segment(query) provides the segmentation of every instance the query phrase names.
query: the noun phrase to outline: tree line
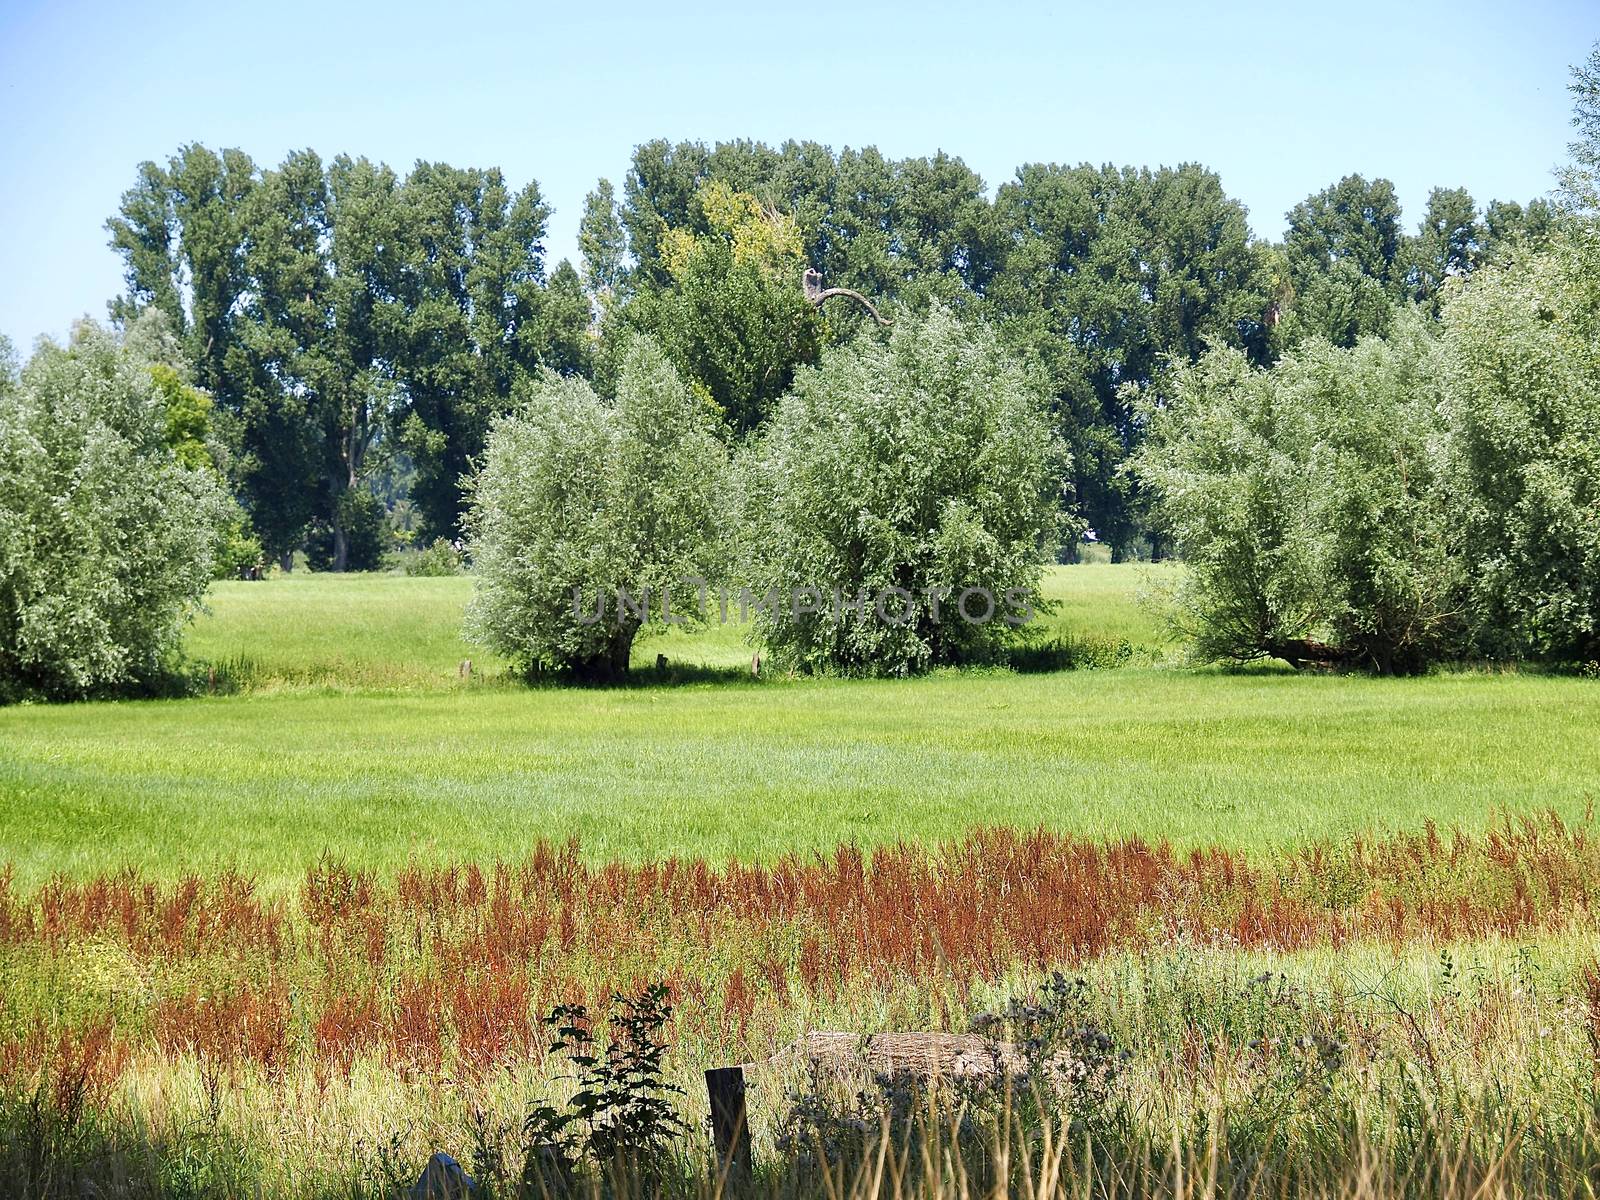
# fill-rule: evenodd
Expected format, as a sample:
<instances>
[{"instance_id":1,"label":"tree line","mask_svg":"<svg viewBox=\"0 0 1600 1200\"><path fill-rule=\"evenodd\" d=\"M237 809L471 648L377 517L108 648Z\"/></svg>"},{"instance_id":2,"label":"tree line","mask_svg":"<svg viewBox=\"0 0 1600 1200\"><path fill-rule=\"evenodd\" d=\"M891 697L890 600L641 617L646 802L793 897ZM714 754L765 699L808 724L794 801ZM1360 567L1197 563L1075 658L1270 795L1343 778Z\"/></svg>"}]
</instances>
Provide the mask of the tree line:
<instances>
[{"instance_id":1,"label":"tree line","mask_svg":"<svg viewBox=\"0 0 1600 1200\"><path fill-rule=\"evenodd\" d=\"M1283 243L1252 240L1243 211L1208 170L1026 166L991 199L960 161L745 142L639 146L620 199L604 182L589 197L581 228L582 268L544 263L546 206L534 184L512 193L498 173L421 163L404 176L365 160L294 153L274 170L194 145L142 170L108 227L128 269L109 327L81 322L65 346L42 340L24 365L0 342L0 698L153 690L172 682L181 631L213 577L303 552L315 570L376 566L402 509L423 537L464 538L478 578L468 631L524 669L610 678L626 670L643 605L589 621L578 601L585 587L647 592L717 576L756 594L755 640L792 670L897 673L998 658L1016 647L1016 628L990 619L997 595L1037 600L1043 560L1072 553L1088 524L1120 553L1176 551L1188 564L1170 612L1200 656L1413 672L1452 658L1600 661L1600 46L1574 74L1576 138L1553 203L1475 205L1462 191L1435 190L1416 233L1403 233L1391 185L1350 176L1294 208ZM952 619L949 598L974 595L985 617Z\"/></svg>"},{"instance_id":2,"label":"tree line","mask_svg":"<svg viewBox=\"0 0 1600 1200\"><path fill-rule=\"evenodd\" d=\"M302 547L315 566L338 570L377 566L397 486L421 542L461 534L465 478L482 454L490 421L509 408L515 384L544 368L585 379L612 397L631 333L649 334L735 439L760 428L801 367L858 333L865 313L807 304L798 284L807 267L874 300L891 318L941 303L965 319L984 320L1049 397L1052 426L1071 452L1070 496L1076 520L1058 550L1070 560L1086 527L1120 556L1166 553L1166 537L1128 463L1144 432L1129 391L1150 387L1220 344L1265 367L1310 337L1344 346L1389 329L1398 311L1413 305L1435 314L1445 284L1550 236L1555 214L1547 201L1477 203L1462 189L1436 188L1416 229L1407 232L1392 184L1352 174L1296 205L1281 243L1252 238L1243 207L1209 168L1026 164L989 199L980 176L948 154L893 160L872 149L835 151L813 142L652 142L637 147L620 195L603 179L584 202L579 265L546 263L547 205L535 183L513 192L498 171L419 162L407 175L366 160L298 152L267 170L241 152L186 145L164 163L145 163L107 228L125 266L126 291L110 305L116 322L159 308L176 330L198 385L213 397L217 437L229 449L228 477L266 556L287 564Z\"/></svg>"}]
</instances>

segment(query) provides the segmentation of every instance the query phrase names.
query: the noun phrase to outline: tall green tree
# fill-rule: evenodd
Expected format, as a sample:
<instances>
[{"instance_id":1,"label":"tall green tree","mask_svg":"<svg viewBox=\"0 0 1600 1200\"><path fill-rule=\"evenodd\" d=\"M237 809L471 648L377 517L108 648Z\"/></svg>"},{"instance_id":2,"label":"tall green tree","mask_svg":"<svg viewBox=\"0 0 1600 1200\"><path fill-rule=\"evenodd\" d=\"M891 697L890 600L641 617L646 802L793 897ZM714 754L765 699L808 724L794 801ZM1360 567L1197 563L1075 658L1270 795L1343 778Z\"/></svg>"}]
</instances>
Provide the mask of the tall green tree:
<instances>
[{"instance_id":1,"label":"tall green tree","mask_svg":"<svg viewBox=\"0 0 1600 1200\"><path fill-rule=\"evenodd\" d=\"M740 434L754 429L789 386L799 365L814 360L819 347L823 320L800 289L804 263L797 227L790 217L762 205L755 197L716 180L706 183L696 197L697 218L692 226L667 228L657 253L665 283L642 282L627 312L628 323L656 340L700 396Z\"/></svg>"},{"instance_id":2,"label":"tall green tree","mask_svg":"<svg viewBox=\"0 0 1600 1200\"><path fill-rule=\"evenodd\" d=\"M328 562L351 567L350 524L378 519L363 489L372 452L406 452L414 459L417 507L428 535L454 535L461 512L460 478L482 446L490 417L505 406L515 379L543 363L574 372L589 368L588 307L573 271L546 279L542 245L549 213L534 184L512 194L499 172L420 162L404 180L383 165L341 156L326 164L309 150L292 154L276 169L259 172L242 153L187 146L163 166L146 163L108 228L125 265L128 289L112 306L120 320L153 305L171 317L201 385L217 400L216 427L229 444L232 482L266 550L285 561L313 527L328 544Z\"/></svg>"},{"instance_id":3,"label":"tall green tree","mask_svg":"<svg viewBox=\"0 0 1600 1200\"><path fill-rule=\"evenodd\" d=\"M602 178L595 189L586 196L584 211L579 230L579 248L583 263L583 284L595 295L620 296L627 283L627 237L610 180Z\"/></svg>"},{"instance_id":4,"label":"tall green tree","mask_svg":"<svg viewBox=\"0 0 1600 1200\"><path fill-rule=\"evenodd\" d=\"M546 280L543 249L549 213L536 184L511 194L498 170L459 169L443 164L418 163L399 188L394 201L400 219L388 278L382 276L375 285L399 301L390 316L397 337L392 360L399 399L392 423L416 470L411 495L421 516L424 537L456 537L462 510L461 480L483 448L490 420L507 406L515 381L542 364L570 372L586 369L588 314L573 272Z\"/></svg>"},{"instance_id":5,"label":"tall green tree","mask_svg":"<svg viewBox=\"0 0 1600 1200\"><path fill-rule=\"evenodd\" d=\"M982 290L995 264L995 248L983 181L959 159L948 155L890 160L873 147L836 153L815 142L788 142L778 148L751 141L671 144L659 139L638 147L626 183L620 218L642 278L663 285L668 281L658 248L667 229L710 232L694 201L703 184L717 180L795 218L805 263L819 270L829 284L854 288L880 302L918 307L934 296L956 306ZM858 330L858 316L847 309L829 319L837 322L833 340L842 340Z\"/></svg>"},{"instance_id":6,"label":"tall green tree","mask_svg":"<svg viewBox=\"0 0 1600 1200\"><path fill-rule=\"evenodd\" d=\"M1405 250L1406 294L1437 315L1442 290L1447 279L1466 279L1484 259L1487 230L1479 218L1477 207L1470 193L1464 188L1435 188L1430 193L1426 211L1413 238L1409 239Z\"/></svg>"},{"instance_id":7,"label":"tall green tree","mask_svg":"<svg viewBox=\"0 0 1600 1200\"><path fill-rule=\"evenodd\" d=\"M126 292L110 302L110 315L121 324L132 320L147 306L166 314L195 370L195 381L229 411L239 404L238 381L226 364L239 304L249 286L245 262L247 203L258 181L255 165L244 152L231 148L218 153L196 143L182 147L164 166L150 161L140 164L136 185L123 194L117 215L106 221L111 246L124 260Z\"/></svg>"},{"instance_id":8,"label":"tall green tree","mask_svg":"<svg viewBox=\"0 0 1600 1200\"><path fill-rule=\"evenodd\" d=\"M1537 251L1547 245L1555 223L1555 211L1549 200L1533 199L1526 207L1515 201L1490 201L1484 215L1484 259L1491 261L1501 259L1520 244Z\"/></svg>"},{"instance_id":9,"label":"tall green tree","mask_svg":"<svg viewBox=\"0 0 1600 1200\"><path fill-rule=\"evenodd\" d=\"M1573 66L1568 89L1573 101L1572 126L1577 136L1568 144L1569 162L1558 169L1558 193L1563 204L1571 210L1592 215L1600 209L1600 41L1596 41L1584 63Z\"/></svg>"},{"instance_id":10,"label":"tall green tree","mask_svg":"<svg viewBox=\"0 0 1600 1200\"><path fill-rule=\"evenodd\" d=\"M1215 174L1195 164L1152 172L1106 167L1034 164L1025 167L996 195L994 224L1008 252L987 289L987 303L1003 323L1008 342L1043 373L1054 396L1058 428L1072 450L1074 490L1079 513L1120 558L1140 531L1137 497L1120 467L1142 434L1127 397L1128 389L1148 386L1167 369L1194 360L1210 342L1240 347L1259 359L1266 354L1266 319L1273 293L1260 253L1251 242L1244 207L1227 196Z\"/></svg>"},{"instance_id":11,"label":"tall green tree","mask_svg":"<svg viewBox=\"0 0 1600 1200\"><path fill-rule=\"evenodd\" d=\"M1362 336L1387 331L1394 303L1403 295L1405 268L1401 210L1392 183L1384 179L1368 180L1356 173L1303 200L1290 211L1284 249L1293 300L1279 339L1288 345L1304 337L1320 336L1339 346L1350 347Z\"/></svg>"}]
</instances>

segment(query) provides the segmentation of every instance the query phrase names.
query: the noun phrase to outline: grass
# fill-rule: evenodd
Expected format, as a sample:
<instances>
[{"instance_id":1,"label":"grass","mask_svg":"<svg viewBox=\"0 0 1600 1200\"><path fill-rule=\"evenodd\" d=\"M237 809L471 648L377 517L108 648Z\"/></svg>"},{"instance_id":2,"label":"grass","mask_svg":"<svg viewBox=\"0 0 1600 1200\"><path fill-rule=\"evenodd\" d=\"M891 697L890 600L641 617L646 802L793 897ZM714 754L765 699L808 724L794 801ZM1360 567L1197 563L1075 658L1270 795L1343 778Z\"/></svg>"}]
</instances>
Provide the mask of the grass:
<instances>
[{"instance_id":1,"label":"grass","mask_svg":"<svg viewBox=\"0 0 1600 1200\"><path fill-rule=\"evenodd\" d=\"M1478 827L1496 810L1581 812L1600 790L1600 688L1583 679L1477 675L1388 680L1129 669L1034 676L947 673L917 680L773 682L600 690L480 688L411 695L282 694L174 701L16 708L0 712L0 855L30 885L59 870L81 875L133 864L162 875L231 862L273 884L297 878L307 862L331 850L363 866L391 868L411 859L512 857L537 839L577 836L594 857L769 857L781 851L954 835L975 824L1043 825L1093 836L1140 834L1253 849L1363 829L1416 827L1427 820Z\"/></svg>"},{"instance_id":2,"label":"grass","mask_svg":"<svg viewBox=\"0 0 1600 1200\"><path fill-rule=\"evenodd\" d=\"M241 694L172 701L0 709L0 856L28 887L59 871L78 876L134 865L160 876L230 864L283 888L325 851L383 870L414 860L489 860L547 838L578 837L591 858L697 857L767 859L788 851L957 835L976 824L1040 825L1100 838L1135 834L1256 849L1359 831L1441 824L1479 827L1495 810L1581 812L1600 790L1600 689L1582 679L1480 674L1389 680L1136 668L1023 676L1000 670L881 681L749 679L747 649L734 625L651 638L638 657L731 668L716 682L590 690L523 687L459 638L470 579L294 575L260 583L223 583L192 635L191 654L249 685ZM1049 635L1119 641L1160 653L1160 631L1133 596L1155 572L1138 566L1087 565L1051 571ZM456 665L472 655L476 674L463 681Z\"/></svg>"},{"instance_id":3,"label":"grass","mask_svg":"<svg viewBox=\"0 0 1600 1200\"><path fill-rule=\"evenodd\" d=\"M1073 1155L1036 1188L1011 1178L1010 1194L1043 1196L1588 1195L1600 1163L1600 977L1592 959L1597 849L1590 831L1528 821L1491 840L1413 839L1284 858L1257 870L1223 853L1180 860L1156 850L981 840L964 846L722 875L688 864L588 871L556 852L489 872L415 872L392 881L354 878L324 863L297 907L259 900L227 878L162 888L124 876L0 901L0 1169L26 1195L394 1197L438 1149L457 1155L500 1196L541 1195L516 1186L528 1145L520 1121L535 1102L567 1096L574 1086L535 1019L558 1000L604 1008L608 988L665 978L673 1001L665 1067L689 1129L672 1147L667 1192L709 1199L703 1067L748 1061L758 1196L999 1196L958 1173L1009 1174L989 1153L1049 1154L1047 1136L1070 1141ZM996 1088L964 1088L966 1121L950 1123L949 1152L920 1163L913 1080L821 1072L808 1081L779 1050L808 1029L969 1029L989 1013L999 1015L997 1035L1041 1064L995 1147ZM911 1169L870 1184L880 1113ZM805 1160L821 1154L847 1172L841 1187L822 1186ZM591 1189L592 1175L577 1195L649 1195L638 1188ZM1055 967L1073 974L1040 993L1041 976Z\"/></svg>"},{"instance_id":4,"label":"grass","mask_svg":"<svg viewBox=\"0 0 1600 1200\"><path fill-rule=\"evenodd\" d=\"M358 690L446 690L460 686L460 662L471 658L475 674L493 676L505 668L500 658L461 639L461 621L473 584L467 576L416 578L394 575L319 575L301 571L254 583L227 581L214 585L207 608L192 628L186 648L192 659L215 666L225 683L254 691L344 688ZM1039 636L1121 640L1138 647L1160 648L1166 641L1157 619L1137 602L1139 593L1149 582L1171 577L1172 567L1088 564L1048 570L1043 591L1058 608L1038 619ZM654 628L640 638L633 653L636 666L650 666L661 652L677 663L710 668L747 668L752 655L743 626L730 622L683 631Z\"/></svg>"},{"instance_id":5,"label":"grass","mask_svg":"<svg viewBox=\"0 0 1600 1200\"><path fill-rule=\"evenodd\" d=\"M736 626L643 638L635 662L666 653L674 669L617 689L526 688L458 635L469 580L306 576L219 586L189 645L226 694L183 700L0 709L0 871L0 1173L27 1194L392 1196L434 1150L450 1150L511 1196L524 1152L521 1116L565 1087L535 1019L552 1005L665 981L677 1006L668 1065L691 1123L667 1191L709 1199L700 1070L766 1055L808 1030L961 1029L1023 997L1053 968L1080 973L1061 1027L1097 1083L1054 1096L1028 1129L934 1153L902 1124L888 1153L908 1157L876 1178L873 1136L850 1152L870 1173L824 1187L774 1135L798 1111L854 1138L853 1082L828 1118L820 1095L786 1096L792 1077L752 1075L759 1188L774 1197L988 1195L985 1171L1024 1195L1580 1194L1600 1167L1600 976L1592 957L1600 847L1588 822L1508 821L1488 836L1436 836L1431 826L1482 831L1500 813L1585 814L1600 788L1600 687L1587 679L1479 672L1400 680L1173 669L1159 628L1134 593L1171 570L1098 564L1051 571L1042 637L1128 650L1125 669L1024 675L998 670L876 681L754 679ZM1050 827L1077 839L971 831L974 826ZM866 858L839 843L905 843ZM729 858L772 865L718 871Z\"/></svg>"},{"instance_id":6,"label":"grass","mask_svg":"<svg viewBox=\"0 0 1600 1200\"><path fill-rule=\"evenodd\" d=\"M320 575L302 571L257 582L226 581L215 584L208 599L208 610L193 624L185 647L191 659L214 665L229 683L250 690L332 688L412 690L454 687L462 660L473 659L475 671L493 673L503 664L461 638L462 613L472 590L467 577L409 577L397 575Z\"/></svg>"}]
</instances>

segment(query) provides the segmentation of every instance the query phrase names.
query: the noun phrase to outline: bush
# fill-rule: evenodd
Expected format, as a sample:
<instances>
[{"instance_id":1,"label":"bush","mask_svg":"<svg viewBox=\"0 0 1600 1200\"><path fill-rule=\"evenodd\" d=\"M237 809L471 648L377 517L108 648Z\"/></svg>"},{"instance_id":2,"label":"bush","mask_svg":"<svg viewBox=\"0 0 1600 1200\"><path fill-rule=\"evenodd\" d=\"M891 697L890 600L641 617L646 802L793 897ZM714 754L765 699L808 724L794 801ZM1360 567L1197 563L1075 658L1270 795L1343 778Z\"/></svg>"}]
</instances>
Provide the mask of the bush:
<instances>
[{"instance_id":1,"label":"bush","mask_svg":"<svg viewBox=\"0 0 1600 1200\"><path fill-rule=\"evenodd\" d=\"M1204 659L1282 657L1296 666L1312 662L1402 673L1468 653L1580 662L1600 655L1600 361L1593 353L1600 331L1600 231L1575 225L1539 254L1525 254L1446 289L1441 338L1414 312L1399 314L1387 339L1367 338L1346 352L1312 340L1265 372L1252 372L1240 354L1220 349L1175 374L1166 396L1146 408L1149 435L1133 466L1159 519L1172 531L1191 569L1177 597L1175 621Z\"/></svg>"},{"instance_id":2,"label":"bush","mask_svg":"<svg viewBox=\"0 0 1600 1200\"><path fill-rule=\"evenodd\" d=\"M445 538L436 538L430 545L415 552L406 557L403 570L407 576L422 577L441 577L461 574L463 569L462 556L455 543Z\"/></svg>"},{"instance_id":3,"label":"bush","mask_svg":"<svg viewBox=\"0 0 1600 1200\"><path fill-rule=\"evenodd\" d=\"M631 644L646 615L619 602L617 589L655 609L669 589L713 573L719 522L717 491L725 474L726 456L711 412L695 399L655 344L641 337L627 350L614 404L600 399L585 381L544 372L527 386L514 413L497 419L491 430L481 471L471 483L467 526L477 585L467 616L467 635L508 658L524 672L555 671L587 679L610 679L626 674Z\"/></svg>"},{"instance_id":4,"label":"bush","mask_svg":"<svg viewBox=\"0 0 1600 1200\"><path fill-rule=\"evenodd\" d=\"M1036 394L985 327L963 325L945 310L897 324L886 345L867 337L826 354L820 367L805 371L780 403L762 441L742 467L746 516L742 537L744 571L757 595L778 599L758 610L759 631L780 664L804 671L890 673L993 658L1039 595L1044 545L1054 546L1067 457ZM963 620L955 610L968 589L986 589L996 609L984 624ZM987 610L984 601L972 598L968 611L975 617Z\"/></svg>"},{"instance_id":5,"label":"bush","mask_svg":"<svg viewBox=\"0 0 1600 1200\"><path fill-rule=\"evenodd\" d=\"M1590 224L1554 240L1550 250L1479 274L1446 304L1444 320L1448 367L1447 407L1450 458L1461 501L1460 522L1470 577L1474 632L1488 653L1582 661L1600 657L1600 355L1600 231Z\"/></svg>"},{"instance_id":6,"label":"bush","mask_svg":"<svg viewBox=\"0 0 1600 1200\"><path fill-rule=\"evenodd\" d=\"M1417 671L1460 647L1460 539L1450 514L1438 413L1439 348L1412 313L1388 341L1370 337L1347 351L1313 339L1266 372L1253 371L1239 352L1219 348L1174 376L1168 396L1147 408L1148 437L1133 467L1151 497L1155 517L1171 531L1190 568L1176 596L1174 620L1203 659L1241 660L1269 656L1303 664L1360 666L1385 673Z\"/></svg>"},{"instance_id":7,"label":"bush","mask_svg":"<svg viewBox=\"0 0 1600 1200\"><path fill-rule=\"evenodd\" d=\"M185 466L168 443L165 408L145 358L91 322L77 326L67 348L44 342L19 378L0 381L0 689L57 698L79 697L151 684L173 664L183 626L199 607L211 577L213 558L232 505L209 465Z\"/></svg>"}]
</instances>

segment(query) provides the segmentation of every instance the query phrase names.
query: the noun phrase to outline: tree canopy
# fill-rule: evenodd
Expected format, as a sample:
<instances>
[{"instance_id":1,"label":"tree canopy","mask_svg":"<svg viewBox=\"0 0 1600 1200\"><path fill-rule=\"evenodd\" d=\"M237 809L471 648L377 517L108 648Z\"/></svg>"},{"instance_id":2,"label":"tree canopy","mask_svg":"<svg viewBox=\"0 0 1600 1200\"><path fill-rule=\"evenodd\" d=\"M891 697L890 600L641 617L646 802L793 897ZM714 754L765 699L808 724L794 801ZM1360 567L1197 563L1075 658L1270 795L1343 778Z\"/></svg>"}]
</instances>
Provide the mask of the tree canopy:
<instances>
[{"instance_id":1,"label":"tree canopy","mask_svg":"<svg viewBox=\"0 0 1600 1200\"><path fill-rule=\"evenodd\" d=\"M1222 346L1262 369L1317 338L1343 350L1396 331L1411 307L1437 325L1456 284L1549 245L1562 222L1593 213L1598 67L1594 55L1573 71L1575 141L1555 199L1479 199L1444 180L1409 225L1391 181L1350 172L1292 206L1281 241L1253 237L1247 211L1209 167L1027 162L994 189L952 153L893 158L870 146L837 150L813 141L641 142L618 185L601 178L582 203L578 265L545 261L549 206L536 182L513 188L497 169L420 161L404 172L365 158L297 151L269 169L238 150L185 145L164 161L142 163L107 228L128 285L110 308L119 323L151 307L167 314L195 384L210 400L214 454L264 551L287 566L302 549L315 565L344 570L374 566L397 540L421 544L462 532L465 481L481 462L489 427L522 385L545 370L588 380L599 396L613 399L631 338L649 336L732 442L758 437L799 374L873 323L858 305L815 307L800 286L809 269L828 287L857 290L893 322L943 307L962 320L985 322L1048 398L1053 432L1071 451L1067 510L1119 558L1166 554L1168 525L1153 518L1145 475L1129 468L1147 432L1134 402Z\"/></svg>"}]
</instances>

